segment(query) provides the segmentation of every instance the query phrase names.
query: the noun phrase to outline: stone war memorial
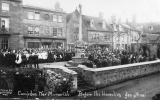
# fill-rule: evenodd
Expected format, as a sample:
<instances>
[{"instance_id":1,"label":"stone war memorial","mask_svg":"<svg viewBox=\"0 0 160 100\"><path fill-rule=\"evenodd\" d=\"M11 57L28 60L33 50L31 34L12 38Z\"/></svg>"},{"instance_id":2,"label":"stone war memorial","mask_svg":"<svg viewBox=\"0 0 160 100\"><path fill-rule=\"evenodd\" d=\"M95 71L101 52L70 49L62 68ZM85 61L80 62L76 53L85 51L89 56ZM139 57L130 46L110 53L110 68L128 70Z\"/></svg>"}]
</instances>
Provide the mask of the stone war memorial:
<instances>
[{"instance_id":1,"label":"stone war memorial","mask_svg":"<svg viewBox=\"0 0 160 100\"><path fill-rule=\"evenodd\" d=\"M72 60L67 63L71 65L65 65L68 66L77 67L78 65L82 63L82 61L86 60L87 58L85 55L85 43L82 39L82 6L80 3L79 7L80 11L78 12L80 12L79 21L79 39L75 42L75 46L76 52L75 57L72 57Z\"/></svg>"}]
</instances>

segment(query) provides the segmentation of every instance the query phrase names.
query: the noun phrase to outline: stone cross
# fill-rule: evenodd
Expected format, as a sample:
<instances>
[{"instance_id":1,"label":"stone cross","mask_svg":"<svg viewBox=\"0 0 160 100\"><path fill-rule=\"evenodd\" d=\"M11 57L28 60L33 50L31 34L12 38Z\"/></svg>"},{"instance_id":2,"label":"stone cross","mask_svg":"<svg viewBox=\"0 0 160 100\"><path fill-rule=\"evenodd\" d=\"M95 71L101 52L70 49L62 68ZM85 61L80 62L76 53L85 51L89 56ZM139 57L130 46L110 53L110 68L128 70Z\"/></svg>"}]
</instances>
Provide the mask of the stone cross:
<instances>
[{"instance_id":1,"label":"stone cross","mask_svg":"<svg viewBox=\"0 0 160 100\"><path fill-rule=\"evenodd\" d=\"M82 38L82 5L80 3L79 8L80 15L79 20L79 39L81 42Z\"/></svg>"}]
</instances>

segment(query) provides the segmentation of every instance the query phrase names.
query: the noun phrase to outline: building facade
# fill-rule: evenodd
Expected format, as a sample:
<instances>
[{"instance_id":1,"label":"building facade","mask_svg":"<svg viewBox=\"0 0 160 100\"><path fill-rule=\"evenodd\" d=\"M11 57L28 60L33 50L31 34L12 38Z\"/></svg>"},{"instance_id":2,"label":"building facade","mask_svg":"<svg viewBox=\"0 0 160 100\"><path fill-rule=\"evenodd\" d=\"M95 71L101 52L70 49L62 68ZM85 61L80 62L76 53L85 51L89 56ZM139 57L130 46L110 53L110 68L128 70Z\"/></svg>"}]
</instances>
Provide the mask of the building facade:
<instances>
[{"instance_id":1,"label":"building facade","mask_svg":"<svg viewBox=\"0 0 160 100\"><path fill-rule=\"evenodd\" d=\"M150 56L154 56L155 54L155 56L160 58L160 37L159 39L160 35L160 28L159 23L151 22L149 23L142 23L138 25L142 27L141 28L143 32L143 33L140 37L138 41L138 44L140 45L138 45L144 53L147 51L148 51Z\"/></svg>"},{"instance_id":2,"label":"building facade","mask_svg":"<svg viewBox=\"0 0 160 100\"><path fill-rule=\"evenodd\" d=\"M114 16L111 17L111 22L110 24L112 27L114 31L113 38L113 49L116 50L114 49L119 50L126 50L128 51L135 52L136 47L135 44L139 43L137 42L140 36L141 32L142 31L138 30L135 23L131 22L130 23L126 21L127 22L121 22L120 18L119 21L116 21L116 17Z\"/></svg>"},{"instance_id":3,"label":"building facade","mask_svg":"<svg viewBox=\"0 0 160 100\"><path fill-rule=\"evenodd\" d=\"M1 22L1 31L0 36L1 34L0 43L0 47L1 49L6 48L12 48L10 49L19 48L42 48L40 47L47 48L52 48L57 47L64 48L66 45L66 13L60 8L60 4L58 3L55 4L55 10L38 7L25 5L24 6L22 0L1 0ZM5 28L3 27L2 26L4 26L5 23Z\"/></svg>"},{"instance_id":4,"label":"building facade","mask_svg":"<svg viewBox=\"0 0 160 100\"><path fill-rule=\"evenodd\" d=\"M94 17L90 16L82 15L82 39L85 43L86 41L86 46L90 47L91 48L99 48L97 47L106 48L111 48L112 46L112 35L113 31L111 27L109 26L105 20L103 20L102 14L101 12L99 17ZM69 48L73 48L75 43L78 39L79 25L79 13L77 9L75 11L69 14L67 14L67 43Z\"/></svg>"},{"instance_id":5,"label":"building facade","mask_svg":"<svg viewBox=\"0 0 160 100\"><path fill-rule=\"evenodd\" d=\"M25 47L32 48L40 48L38 47L49 48L60 47L64 48L64 46L66 42L66 13L60 10L55 10L55 11L31 6L23 6L23 29L24 43Z\"/></svg>"},{"instance_id":6,"label":"building facade","mask_svg":"<svg viewBox=\"0 0 160 100\"><path fill-rule=\"evenodd\" d=\"M22 20L23 22L22 13L22 1L20 0L0 0L0 27L1 25L0 30L0 49L15 48L20 48L24 46L22 46L23 44L23 39L22 35L23 31L23 27Z\"/></svg>"}]
</instances>

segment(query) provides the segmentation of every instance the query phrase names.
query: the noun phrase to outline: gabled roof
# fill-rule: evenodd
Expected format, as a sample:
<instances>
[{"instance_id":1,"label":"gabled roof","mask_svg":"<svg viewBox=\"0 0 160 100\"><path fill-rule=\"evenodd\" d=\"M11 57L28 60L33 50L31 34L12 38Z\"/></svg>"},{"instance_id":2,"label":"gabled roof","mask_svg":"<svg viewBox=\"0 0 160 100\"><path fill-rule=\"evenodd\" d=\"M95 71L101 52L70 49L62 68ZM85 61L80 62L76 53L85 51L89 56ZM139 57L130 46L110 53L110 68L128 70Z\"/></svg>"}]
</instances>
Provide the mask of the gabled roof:
<instances>
[{"instance_id":1,"label":"gabled roof","mask_svg":"<svg viewBox=\"0 0 160 100\"><path fill-rule=\"evenodd\" d=\"M107 24L107 21L106 24L106 28L103 28L102 26L102 22L106 20L100 19L102 18L90 16L82 15L82 19L86 26L87 26L88 30L99 31L113 31L111 27ZM94 25L92 28L90 25L90 21L93 20L94 21Z\"/></svg>"},{"instance_id":2,"label":"gabled roof","mask_svg":"<svg viewBox=\"0 0 160 100\"><path fill-rule=\"evenodd\" d=\"M153 34L147 33L143 33L140 37L140 38L143 37L141 38L145 37L152 41L156 41L159 37L160 35L158 34Z\"/></svg>"},{"instance_id":3,"label":"gabled roof","mask_svg":"<svg viewBox=\"0 0 160 100\"><path fill-rule=\"evenodd\" d=\"M146 34L150 41L151 40L157 40L159 37L159 35L157 34Z\"/></svg>"},{"instance_id":4,"label":"gabled roof","mask_svg":"<svg viewBox=\"0 0 160 100\"><path fill-rule=\"evenodd\" d=\"M106 20L104 20L98 17L89 16L85 15L82 15L82 21L86 26L88 30L99 31L113 31L110 25L109 26L106 21L106 28L104 29L102 26L102 22ZM67 19L67 23L68 23L70 19L71 19L74 14L77 16L79 16L79 13L77 9L73 12L68 14L67 13L66 21ZM94 25L92 28L90 25L90 21L93 20L94 21Z\"/></svg>"},{"instance_id":5,"label":"gabled roof","mask_svg":"<svg viewBox=\"0 0 160 100\"><path fill-rule=\"evenodd\" d=\"M143 31L146 33L159 34L160 34L160 24L159 23L151 22L149 23L142 23L138 25L142 25L143 27ZM152 26L153 28L153 30L150 30L149 27Z\"/></svg>"},{"instance_id":6,"label":"gabled roof","mask_svg":"<svg viewBox=\"0 0 160 100\"><path fill-rule=\"evenodd\" d=\"M72 13L68 13L66 17L67 24L72 17L74 13L75 14L77 15L75 16L79 16L79 13L77 9L73 12Z\"/></svg>"}]
</instances>

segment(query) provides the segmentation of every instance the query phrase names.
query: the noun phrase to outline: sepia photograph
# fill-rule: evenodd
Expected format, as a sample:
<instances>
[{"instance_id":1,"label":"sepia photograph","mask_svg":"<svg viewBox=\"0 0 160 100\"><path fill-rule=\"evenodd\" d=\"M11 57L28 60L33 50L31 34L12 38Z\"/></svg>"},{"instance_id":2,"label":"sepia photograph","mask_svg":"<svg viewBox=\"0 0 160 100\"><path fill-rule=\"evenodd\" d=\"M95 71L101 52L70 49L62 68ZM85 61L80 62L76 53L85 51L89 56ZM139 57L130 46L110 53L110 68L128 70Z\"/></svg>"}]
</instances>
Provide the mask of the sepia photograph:
<instances>
[{"instance_id":1,"label":"sepia photograph","mask_svg":"<svg viewBox=\"0 0 160 100\"><path fill-rule=\"evenodd\" d=\"M160 100L160 0L0 0L0 100Z\"/></svg>"}]
</instances>

